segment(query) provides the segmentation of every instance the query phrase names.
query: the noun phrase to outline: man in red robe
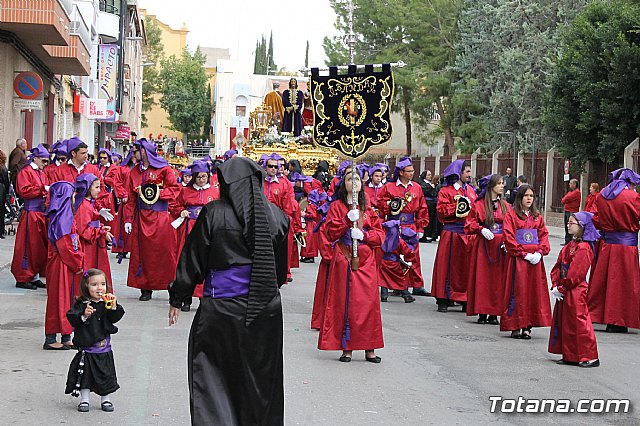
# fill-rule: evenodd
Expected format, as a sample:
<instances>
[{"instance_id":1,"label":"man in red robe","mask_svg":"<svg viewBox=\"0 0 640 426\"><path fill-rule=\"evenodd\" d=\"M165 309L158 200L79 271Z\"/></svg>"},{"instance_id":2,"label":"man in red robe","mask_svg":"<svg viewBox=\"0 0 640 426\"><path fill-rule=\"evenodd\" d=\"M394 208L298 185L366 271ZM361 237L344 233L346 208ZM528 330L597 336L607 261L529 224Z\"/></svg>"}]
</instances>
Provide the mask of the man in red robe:
<instances>
[{"instance_id":1,"label":"man in red robe","mask_svg":"<svg viewBox=\"0 0 640 426\"><path fill-rule=\"evenodd\" d=\"M384 185L383 183L383 179L388 169L388 166L382 163L378 163L368 169L369 179L364 188L368 203L377 214L378 212L378 197Z\"/></svg>"},{"instance_id":2,"label":"man in red robe","mask_svg":"<svg viewBox=\"0 0 640 426\"><path fill-rule=\"evenodd\" d=\"M414 167L411 158L404 158L396 166L393 178L385 184L378 195L378 209L380 216L384 221L399 220L402 228L410 228L415 232L419 240L423 235L424 229L429 223L428 211L421 187L412 181L414 173ZM405 276L406 282L405 291L409 287L413 288L413 295L424 296L430 295L424 288L424 279L422 275L419 245L415 245L412 265ZM405 302L410 303L413 298L408 293L403 295ZM381 268L386 267L382 264Z\"/></svg>"},{"instance_id":3,"label":"man in red robe","mask_svg":"<svg viewBox=\"0 0 640 426\"><path fill-rule=\"evenodd\" d=\"M117 253L118 263L121 263L123 259L129 251L127 243L128 239L124 231L124 215L125 217L124 207L128 199L128 193L126 185L128 181L130 171L130 167L134 166L131 153L123 160L121 155L117 153L112 153L112 159L113 163L112 167L115 167L115 174L113 180L113 188L115 196L115 202L116 216L112 224L112 233L114 237L114 242L112 248L112 253Z\"/></svg>"},{"instance_id":4,"label":"man in red robe","mask_svg":"<svg viewBox=\"0 0 640 426\"><path fill-rule=\"evenodd\" d=\"M49 160L49 152L41 144L31 150L31 160L18 174L16 180L17 184L16 189L19 195L24 201L24 207L19 220L14 249L11 271L16 280L16 287L26 289L44 288L45 284L39 279L40 275L45 276L45 271L47 260L47 227L45 215L45 201L49 187L49 180L43 171Z\"/></svg>"},{"instance_id":5,"label":"man in red robe","mask_svg":"<svg viewBox=\"0 0 640 426\"><path fill-rule=\"evenodd\" d=\"M635 190L635 186L640 183L640 175L629 169L619 169L610 173L611 183L602 190L597 201L597 211L592 221L601 232L603 238L600 244L596 263L592 270L588 295L589 311L593 322L607 324L606 331L626 333L628 327L640 329L640 267L638 257L638 233L640 229L640 195Z\"/></svg>"},{"instance_id":6,"label":"man in red robe","mask_svg":"<svg viewBox=\"0 0 640 426\"><path fill-rule=\"evenodd\" d=\"M292 258L291 253L293 244L297 244L293 237L295 232L301 232L301 217L300 210L297 203L296 204L292 184L283 176L278 176L277 173L280 166L278 158L281 157L274 153L266 160L265 167L267 175L265 179L264 192L268 200L280 208L289 218L292 225L289 229L289 247L290 251L287 275L287 282L293 281L291 274L291 267L297 267L297 265L292 265ZM295 259L298 260L297 250L295 250Z\"/></svg>"},{"instance_id":7,"label":"man in red robe","mask_svg":"<svg viewBox=\"0 0 640 426\"><path fill-rule=\"evenodd\" d=\"M172 169L164 158L158 156L154 145L143 138L135 142L132 151L138 163L130 172L127 184L128 200L125 209L125 231L129 236L131 254L128 272L127 285L141 290L140 302L151 300L153 290L166 290L169 283L174 281L177 261L176 236L168 210L169 201L175 200L181 191Z\"/></svg>"},{"instance_id":8,"label":"man in red robe","mask_svg":"<svg viewBox=\"0 0 640 426\"><path fill-rule=\"evenodd\" d=\"M455 301L463 304L463 311L466 310L468 274L468 268L467 247L473 243L474 235L464 235L464 229L465 221L477 196L474 189L468 183L471 173L471 167L468 161L462 160L456 160L445 169L443 186L438 194L437 211L438 218L444 225L437 251L432 278L432 286L431 293L437 300L438 312L447 312L450 301Z\"/></svg>"}]
</instances>

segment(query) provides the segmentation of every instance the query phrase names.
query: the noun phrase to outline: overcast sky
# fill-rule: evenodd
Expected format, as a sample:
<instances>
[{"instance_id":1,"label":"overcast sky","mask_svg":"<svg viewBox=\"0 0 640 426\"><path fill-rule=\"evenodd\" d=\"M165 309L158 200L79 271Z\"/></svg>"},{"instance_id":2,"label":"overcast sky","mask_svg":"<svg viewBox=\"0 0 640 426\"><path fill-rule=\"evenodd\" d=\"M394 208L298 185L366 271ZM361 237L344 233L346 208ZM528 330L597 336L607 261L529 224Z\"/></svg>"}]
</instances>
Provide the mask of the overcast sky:
<instances>
[{"instance_id":1,"label":"overcast sky","mask_svg":"<svg viewBox=\"0 0 640 426\"><path fill-rule=\"evenodd\" d=\"M216 0L139 0L139 7L147 9L150 14L157 15L158 19L178 30L184 22L189 31L187 42L190 48L194 50L197 45L212 47L229 48L232 60L243 60L253 62L253 53L257 41L264 33L268 43L269 33L273 30L274 46L274 61L279 68L284 66L289 70L297 70L304 65L306 40L310 43L309 66L324 66L325 55L322 46L323 37L337 35L334 27L335 15L327 0L296 1L292 0L278 0L271 2L260 0L237 0L233 2Z\"/></svg>"}]
</instances>

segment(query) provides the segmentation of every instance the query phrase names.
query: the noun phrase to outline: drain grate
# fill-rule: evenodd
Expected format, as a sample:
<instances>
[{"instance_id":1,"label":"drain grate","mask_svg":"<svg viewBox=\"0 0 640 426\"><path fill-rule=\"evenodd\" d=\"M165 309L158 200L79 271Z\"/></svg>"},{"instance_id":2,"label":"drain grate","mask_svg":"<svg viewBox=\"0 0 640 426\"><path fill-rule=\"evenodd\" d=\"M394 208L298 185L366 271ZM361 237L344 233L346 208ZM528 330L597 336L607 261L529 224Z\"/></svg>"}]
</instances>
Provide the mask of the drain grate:
<instances>
[{"instance_id":1,"label":"drain grate","mask_svg":"<svg viewBox=\"0 0 640 426\"><path fill-rule=\"evenodd\" d=\"M440 337L447 339L458 341L471 342L493 342L497 341L497 339L490 337L474 335L458 334L453 334L449 335L441 335Z\"/></svg>"}]
</instances>

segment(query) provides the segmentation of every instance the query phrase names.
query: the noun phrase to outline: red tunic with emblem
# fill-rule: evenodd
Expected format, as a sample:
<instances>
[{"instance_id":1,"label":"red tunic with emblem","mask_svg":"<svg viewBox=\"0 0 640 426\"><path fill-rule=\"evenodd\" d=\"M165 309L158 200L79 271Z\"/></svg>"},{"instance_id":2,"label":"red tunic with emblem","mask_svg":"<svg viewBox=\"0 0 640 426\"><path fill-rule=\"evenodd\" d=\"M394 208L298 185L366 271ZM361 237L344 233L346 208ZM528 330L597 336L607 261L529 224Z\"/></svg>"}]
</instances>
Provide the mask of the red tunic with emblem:
<instances>
[{"instance_id":1,"label":"red tunic with emblem","mask_svg":"<svg viewBox=\"0 0 640 426\"><path fill-rule=\"evenodd\" d=\"M301 232L301 221L300 210L295 198L292 185L285 177L275 178L270 178L268 175L265 179L263 190L268 200L272 203L277 206L289 217L291 226L289 228L289 254L288 277L291 276L291 268L299 267L298 249L293 236L295 232Z\"/></svg>"},{"instance_id":2,"label":"red tunic with emblem","mask_svg":"<svg viewBox=\"0 0 640 426\"><path fill-rule=\"evenodd\" d=\"M438 198L436 210L439 221L444 225L438 245L433 271L431 295L439 299L447 299L459 302L467 302L467 287L469 279L469 261L468 254L476 236L464 234L464 225L466 221L466 217L461 218L456 216L457 196L466 197L471 201L472 206L478 196L470 185L459 186L455 184L442 187L438 194Z\"/></svg>"},{"instance_id":3,"label":"red tunic with emblem","mask_svg":"<svg viewBox=\"0 0 640 426\"><path fill-rule=\"evenodd\" d=\"M185 210L189 211L189 216L185 218L183 223L177 229L177 254L179 258L186 239L191 231L202 208L211 201L219 199L220 197L219 185L217 181L211 183L200 189L194 185L188 185L182 189L175 203L170 203L170 211L172 215L176 219L180 217L181 212ZM203 297L203 284L197 284L193 297Z\"/></svg>"},{"instance_id":4,"label":"red tunic with emblem","mask_svg":"<svg viewBox=\"0 0 640 426\"><path fill-rule=\"evenodd\" d=\"M637 235L640 228L640 195L632 189L624 189L617 197L611 200L599 196L597 202L597 213L593 218L594 225L602 232L603 238L600 243L595 266L591 272L588 299L590 315L593 322L635 328L640 328L640 267L638 258ZM628 236L629 241L616 241L615 236Z\"/></svg>"},{"instance_id":5,"label":"red tunic with emblem","mask_svg":"<svg viewBox=\"0 0 640 426\"><path fill-rule=\"evenodd\" d=\"M175 229L171 226L171 217L168 211L168 203L179 195L180 189L172 169L168 166L157 168L150 166L142 171L142 166L136 166L130 172L127 185L128 195L128 200L125 206L125 223L132 223L132 231L129 236L130 256L127 285L144 290L166 290L169 283L175 279L175 275L177 262L176 235ZM148 183L162 184L158 201L152 205L145 204L138 196L138 188L142 185Z\"/></svg>"},{"instance_id":6,"label":"red tunic with emblem","mask_svg":"<svg viewBox=\"0 0 640 426\"><path fill-rule=\"evenodd\" d=\"M125 207L127 196L128 198L127 184L130 171L129 167L123 166L111 166L116 167L113 179L113 189L116 199L120 200L116 207L117 211L117 214L111 224L112 228L111 233L113 234L115 242L112 247L112 253L122 253L129 252L128 241L129 237L124 231Z\"/></svg>"},{"instance_id":7,"label":"red tunic with emblem","mask_svg":"<svg viewBox=\"0 0 640 426\"><path fill-rule=\"evenodd\" d=\"M489 228L495 237L491 240L487 240L481 233L485 223L486 213L485 198L475 201L469 214L466 219L464 230L466 235L477 235L471 244L469 267L469 280L467 290L467 315L484 314L498 316L502 314L504 310L503 302L506 289L505 270L506 253L503 249L504 235L502 230L504 217L499 203L492 203L494 224ZM511 209L509 204L505 203L507 212Z\"/></svg>"},{"instance_id":8,"label":"red tunic with emblem","mask_svg":"<svg viewBox=\"0 0 640 426\"><path fill-rule=\"evenodd\" d=\"M508 254L506 272L506 289L503 304L504 309L500 321L500 331L510 331L526 328L530 326L541 327L551 326L551 313L549 289L546 276L546 272L543 259L535 265L524 259L528 253L538 252L545 257L550 251L547 229L542 214L535 218L526 215L522 218L518 217L514 209L506 214L503 228L505 245ZM535 243L535 233L539 241Z\"/></svg>"},{"instance_id":9,"label":"red tunic with emblem","mask_svg":"<svg viewBox=\"0 0 640 426\"><path fill-rule=\"evenodd\" d=\"M100 221L100 217L92 202L85 198L79 206L74 216L79 237L82 244L84 255L84 270L95 268L102 270L105 274L107 281L108 291L113 293L112 277L106 244L106 231Z\"/></svg>"},{"instance_id":10,"label":"red tunic with emblem","mask_svg":"<svg viewBox=\"0 0 640 426\"><path fill-rule=\"evenodd\" d=\"M25 200L25 206L21 214L15 240L11 271L17 282L31 282L38 273L44 277L46 272L47 254L47 226L45 214L45 199L47 195L45 188L49 183L45 173L32 167L36 163L29 163L17 174L17 193Z\"/></svg>"},{"instance_id":11,"label":"red tunic with emblem","mask_svg":"<svg viewBox=\"0 0 640 426\"><path fill-rule=\"evenodd\" d=\"M587 304L587 295L588 291L587 274L594 257L592 249L588 242L577 242L572 240L569 244L562 248L557 261L551 272L552 287L557 287L564 295L564 299L556 302L553 314L553 322L550 333L548 349L550 353L561 354L563 360L571 362L580 362L592 360L598 358L596 339Z\"/></svg>"},{"instance_id":12,"label":"red tunic with emblem","mask_svg":"<svg viewBox=\"0 0 640 426\"><path fill-rule=\"evenodd\" d=\"M67 319L66 314L74 302L74 297L79 294L79 286L83 271L84 257L82 246L74 223L71 233L63 236L54 243L49 243L47 269L47 298L45 320L45 334L70 334L74 331Z\"/></svg>"},{"instance_id":13,"label":"red tunic with emblem","mask_svg":"<svg viewBox=\"0 0 640 426\"><path fill-rule=\"evenodd\" d=\"M328 242L335 243L329 274L324 313L322 319L318 343L318 348L322 350L370 350L384 347L378 287L376 282L377 268L371 247L380 246L384 235L380 220L369 206L361 215L362 227L366 238L358 244L359 267L357 271L351 270L350 262L345 255L351 248L350 229L352 225L347 216L348 208L342 200L331 203L323 229ZM344 240L350 242L345 245Z\"/></svg>"},{"instance_id":14,"label":"red tunic with emblem","mask_svg":"<svg viewBox=\"0 0 640 426\"><path fill-rule=\"evenodd\" d=\"M408 227L412 229L417 233L423 233L429 222L429 217L426 202L421 187L416 183L410 180L406 188L399 180L396 182L389 182L385 184L378 194L378 208L379 216L385 220L400 220L402 227ZM421 270L421 262L419 250L419 244L415 246L412 266L405 276L408 287L419 288L424 288L424 280ZM391 216L391 211L390 202L395 199L400 199L406 201L399 216ZM392 283L386 283L388 286ZM380 267L384 267L382 263Z\"/></svg>"}]
</instances>

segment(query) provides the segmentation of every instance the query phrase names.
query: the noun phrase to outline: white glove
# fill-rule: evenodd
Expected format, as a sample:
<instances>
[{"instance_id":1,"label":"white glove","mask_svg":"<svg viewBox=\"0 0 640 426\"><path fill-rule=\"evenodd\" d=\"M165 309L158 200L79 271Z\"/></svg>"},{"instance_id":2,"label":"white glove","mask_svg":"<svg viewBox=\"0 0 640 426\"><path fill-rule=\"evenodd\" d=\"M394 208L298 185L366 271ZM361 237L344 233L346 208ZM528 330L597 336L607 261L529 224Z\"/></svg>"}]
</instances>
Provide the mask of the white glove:
<instances>
[{"instance_id":1,"label":"white glove","mask_svg":"<svg viewBox=\"0 0 640 426\"><path fill-rule=\"evenodd\" d=\"M555 287L551 290L551 294L553 298L557 301L559 300L563 300L564 295L563 294L557 287Z\"/></svg>"},{"instance_id":2,"label":"white glove","mask_svg":"<svg viewBox=\"0 0 640 426\"><path fill-rule=\"evenodd\" d=\"M527 262L528 261L533 264L532 262L533 258L533 254L529 253L527 253L524 258Z\"/></svg>"},{"instance_id":3,"label":"white glove","mask_svg":"<svg viewBox=\"0 0 640 426\"><path fill-rule=\"evenodd\" d=\"M422 232L418 232L417 234L417 238L420 239L422 239L424 235L424 233Z\"/></svg>"},{"instance_id":4,"label":"white glove","mask_svg":"<svg viewBox=\"0 0 640 426\"><path fill-rule=\"evenodd\" d=\"M490 230L486 228L482 228L481 231L482 236L486 239L489 240L491 240L495 238L495 236Z\"/></svg>"},{"instance_id":5,"label":"white glove","mask_svg":"<svg viewBox=\"0 0 640 426\"><path fill-rule=\"evenodd\" d=\"M124 226L125 233L130 234L132 231L132 224L130 223L125 223Z\"/></svg>"},{"instance_id":6,"label":"white glove","mask_svg":"<svg viewBox=\"0 0 640 426\"><path fill-rule=\"evenodd\" d=\"M529 262L534 265L535 265L539 263L542 257L542 255L538 252L536 252L532 254L533 259Z\"/></svg>"},{"instance_id":7,"label":"white glove","mask_svg":"<svg viewBox=\"0 0 640 426\"><path fill-rule=\"evenodd\" d=\"M107 221L111 221L115 218L114 217L110 212L110 209L102 208L101 210L100 208L99 215L101 216Z\"/></svg>"},{"instance_id":8,"label":"white glove","mask_svg":"<svg viewBox=\"0 0 640 426\"><path fill-rule=\"evenodd\" d=\"M358 228L351 228L351 238L354 240L362 240L364 239L364 235L363 231Z\"/></svg>"},{"instance_id":9,"label":"white glove","mask_svg":"<svg viewBox=\"0 0 640 426\"><path fill-rule=\"evenodd\" d=\"M44 188L46 192L49 192L50 188L50 187L49 185L45 185Z\"/></svg>"},{"instance_id":10,"label":"white glove","mask_svg":"<svg viewBox=\"0 0 640 426\"><path fill-rule=\"evenodd\" d=\"M360 211L356 209L357 210L349 210L348 214L347 215L348 219L352 222L355 222L359 220L360 216Z\"/></svg>"}]
</instances>

